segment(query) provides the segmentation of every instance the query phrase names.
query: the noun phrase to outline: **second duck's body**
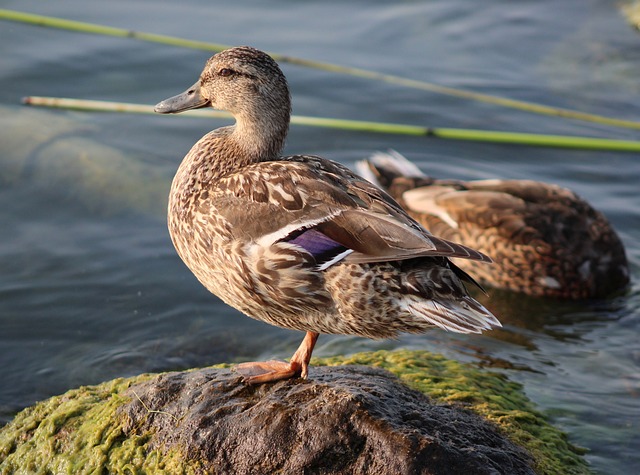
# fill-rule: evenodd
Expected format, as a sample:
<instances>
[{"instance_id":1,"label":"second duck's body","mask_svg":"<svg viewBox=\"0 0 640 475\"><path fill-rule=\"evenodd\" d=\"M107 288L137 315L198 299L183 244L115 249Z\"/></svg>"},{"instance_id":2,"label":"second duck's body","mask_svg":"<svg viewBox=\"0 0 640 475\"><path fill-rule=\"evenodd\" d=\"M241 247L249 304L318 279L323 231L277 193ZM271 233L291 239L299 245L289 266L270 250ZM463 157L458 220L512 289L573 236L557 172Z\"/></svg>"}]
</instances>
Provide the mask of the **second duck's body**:
<instances>
[{"instance_id":1,"label":"second duck's body","mask_svg":"<svg viewBox=\"0 0 640 475\"><path fill-rule=\"evenodd\" d=\"M623 244L604 215L570 190L556 185L529 180L487 180L467 181L435 179L425 175L413 164L394 151L387 154L377 153L367 162L358 163L358 168L362 174L385 189L418 221L438 236L470 246L490 256L494 262L493 266L476 265L472 260L455 262L464 270L471 273L483 284L533 295L571 299L601 298L623 289L629 283L629 271Z\"/></svg>"}]
</instances>

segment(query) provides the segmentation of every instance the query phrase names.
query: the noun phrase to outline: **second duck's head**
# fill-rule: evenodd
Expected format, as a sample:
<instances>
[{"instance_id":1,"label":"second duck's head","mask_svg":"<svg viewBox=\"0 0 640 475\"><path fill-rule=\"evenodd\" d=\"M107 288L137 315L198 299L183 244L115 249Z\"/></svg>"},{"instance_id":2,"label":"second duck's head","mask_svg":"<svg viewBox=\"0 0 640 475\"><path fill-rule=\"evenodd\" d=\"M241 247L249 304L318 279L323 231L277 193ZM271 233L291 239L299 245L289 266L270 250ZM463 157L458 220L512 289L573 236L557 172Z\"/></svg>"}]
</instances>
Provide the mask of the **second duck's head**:
<instances>
[{"instance_id":1,"label":"second duck's head","mask_svg":"<svg viewBox=\"0 0 640 475\"><path fill-rule=\"evenodd\" d=\"M184 92L161 102L156 105L154 110L159 113L175 113L210 106L216 109L230 112L238 119L258 120L267 118L285 121L288 125L291 103L286 79L278 65L268 54L251 47L242 46L225 50L211 57L207 62L197 82Z\"/></svg>"}]
</instances>

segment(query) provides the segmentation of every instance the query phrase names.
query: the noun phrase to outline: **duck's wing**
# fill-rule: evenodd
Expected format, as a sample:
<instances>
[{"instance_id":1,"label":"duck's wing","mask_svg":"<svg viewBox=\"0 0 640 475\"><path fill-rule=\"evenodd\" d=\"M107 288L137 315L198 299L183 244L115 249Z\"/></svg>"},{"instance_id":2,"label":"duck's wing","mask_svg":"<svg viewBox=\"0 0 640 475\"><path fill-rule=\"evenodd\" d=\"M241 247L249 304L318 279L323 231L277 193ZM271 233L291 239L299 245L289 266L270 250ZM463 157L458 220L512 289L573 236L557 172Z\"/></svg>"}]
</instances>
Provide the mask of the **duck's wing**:
<instances>
[{"instance_id":1,"label":"duck's wing","mask_svg":"<svg viewBox=\"0 0 640 475\"><path fill-rule=\"evenodd\" d=\"M439 230L449 227L455 234L462 225L478 226L486 229L501 225L511 218L506 214L518 215L526 209L527 194L537 196L539 200L549 192L545 190L533 190L528 186L519 186L517 180L485 180L466 182L455 180L441 180L428 177L416 165L394 150L386 152L376 152L367 159L356 163L356 169L367 179L387 191L409 211L423 223L434 223ZM453 234L447 230L448 235Z\"/></svg>"},{"instance_id":2,"label":"duck's wing","mask_svg":"<svg viewBox=\"0 0 640 475\"><path fill-rule=\"evenodd\" d=\"M542 205L547 204L559 204L563 206L587 205L587 203L572 191L558 185L538 181L521 179L517 180L513 179L489 179L485 180L477 180L462 182L465 189L473 191L485 191L508 194L508 195L522 199L525 203Z\"/></svg>"},{"instance_id":3,"label":"duck's wing","mask_svg":"<svg viewBox=\"0 0 640 475\"><path fill-rule=\"evenodd\" d=\"M487 232L494 232L505 237L513 237L527 227L527 217L534 212L530 205L523 199L501 191L469 190L462 190L440 185L422 187L407 191L402 194L402 199L407 209L414 213L433 216L437 218L457 232L462 232L466 228L472 227Z\"/></svg>"},{"instance_id":4,"label":"duck's wing","mask_svg":"<svg viewBox=\"0 0 640 475\"><path fill-rule=\"evenodd\" d=\"M314 256L319 266L327 266L339 261L363 263L405 260L417 257L456 257L491 262L487 256L467 247L438 238L430 234L415 221L387 194L338 163L311 156L292 156L280 161L264 162L248 166L240 173L229 176L219 182L215 206L236 233L242 233L250 241L264 248L279 242L286 242L302 248Z\"/></svg>"},{"instance_id":5,"label":"duck's wing","mask_svg":"<svg viewBox=\"0 0 640 475\"><path fill-rule=\"evenodd\" d=\"M468 235L471 229L475 229L486 237L490 234L506 239L513 245L535 245L541 248L551 245L556 247L572 245L573 240L591 240L588 229L591 222L602 222L605 228L610 228L604 217L586 202L570 190L556 185L528 180L503 180L494 179L463 182L443 180L435 180L433 185L415 188L402 193L401 200L406 208L415 214L434 216L462 235ZM425 222L429 223L431 219L425 218Z\"/></svg>"}]
</instances>

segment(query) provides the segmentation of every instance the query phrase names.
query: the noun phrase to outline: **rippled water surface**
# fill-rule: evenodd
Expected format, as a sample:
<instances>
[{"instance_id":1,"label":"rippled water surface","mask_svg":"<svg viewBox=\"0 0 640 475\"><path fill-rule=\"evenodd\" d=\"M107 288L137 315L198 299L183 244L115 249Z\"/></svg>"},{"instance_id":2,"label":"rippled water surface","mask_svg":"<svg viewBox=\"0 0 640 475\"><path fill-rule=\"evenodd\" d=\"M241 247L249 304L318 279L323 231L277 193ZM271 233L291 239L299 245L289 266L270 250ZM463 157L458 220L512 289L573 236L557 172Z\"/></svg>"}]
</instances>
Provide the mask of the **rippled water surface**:
<instances>
[{"instance_id":1,"label":"rippled water surface","mask_svg":"<svg viewBox=\"0 0 640 475\"><path fill-rule=\"evenodd\" d=\"M289 357L302 335L261 324L237 313L206 292L177 258L166 232L164 210L170 182L182 156L203 133L228 121L46 110L19 105L22 95L58 96L153 104L193 84L210 53L137 41L0 22L0 422L7 422L21 407L76 386L149 371L171 370L251 358ZM627 26L614 0L473 1L469 0L314 2L99 1L3 1L4 8L230 45L248 44L274 52L379 71L443 85L640 121L640 34ZM638 284L640 257L640 158L638 154L531 148L336 131L293 126L286 152L319 154L349 165L377 150L397 149L434 176L464 178L531 178L569 186L607 214L624 241L632 267L633 285L628 294L609 301L564 303L493 292L487 303L506 325L502 330L470 337L433 332L392 341L373 341L349 337L321 337L317 356L377 349L421 348L506 371L575 443L590 449L587 458L598 473L631 474L640 468L640 293ZM596 136L639 141L640 131L541 116L395 85L282 64L291 84L295 114L450 127Z\"/></svg>"}]
</instances>

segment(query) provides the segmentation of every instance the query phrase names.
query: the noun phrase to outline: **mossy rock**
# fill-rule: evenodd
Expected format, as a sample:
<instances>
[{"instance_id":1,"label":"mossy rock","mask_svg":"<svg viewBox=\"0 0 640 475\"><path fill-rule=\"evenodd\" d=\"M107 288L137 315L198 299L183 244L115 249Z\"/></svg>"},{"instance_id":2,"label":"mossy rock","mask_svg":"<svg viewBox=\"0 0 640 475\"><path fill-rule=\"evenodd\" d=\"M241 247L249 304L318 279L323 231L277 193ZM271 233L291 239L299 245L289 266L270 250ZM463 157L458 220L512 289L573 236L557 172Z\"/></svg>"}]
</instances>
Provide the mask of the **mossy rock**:
<instances>
[{"instance_id":1,"label":"mossy rock","mask_svg":"<svg viewBox=\"0 0 640 475\"><path fill-rule=\"evenodd\" d=\"M152 443L153 432L131 430L131 420L123 409L134 404L142 405L149 416L178 420L177 415L155 410L138 399L133 389L152 381L158 375L142 375L134 378L118 379L95 386L82 387L44 401L22 411L0 431L0 473L70 473L74 474L131 473L201 473L207 469L197 457L191 457L176 444L169 448ZM556 473L577 474L589 473L589 469L579 450L568 442L565 434L549 424L522 392L522 387L500 374L485 371L426 352L381 352L313 360L313 364L330 366L355 364L383 368L398 376L406 385L428 395L436 404L451 405L469 410L496 424L508 439L527 450L533 456L535 473L548 474ZM298 382L284 382L276 384L293 385ZM242 388L241 384L231 381L234 386ZM309 377L314 378L313 367Z\"/></svg>"},{"instance_id":2,"label":"mossy rock","mask_svg":"<svg viewBox=\"0 0 640 475\"><path fill-rule=\"evenodd\" d=\"M381 351L372 353L361 353L350 356L320 359L314 364L335 365L363 364L384 368L400 377L405 384L420 391L438 401L463 405L474 412L497 424L510 439L530 452L536 462L536 472L542 474L592 474L584 457L585 449L574 446L567 439L566 434L550 424L525 395L520 384L510 381L504 374L480 370L476 366L447 359L440 355L421 351L398 351L392 352Z\"/></svg>"}]
</instances>

